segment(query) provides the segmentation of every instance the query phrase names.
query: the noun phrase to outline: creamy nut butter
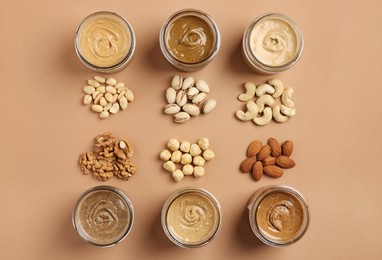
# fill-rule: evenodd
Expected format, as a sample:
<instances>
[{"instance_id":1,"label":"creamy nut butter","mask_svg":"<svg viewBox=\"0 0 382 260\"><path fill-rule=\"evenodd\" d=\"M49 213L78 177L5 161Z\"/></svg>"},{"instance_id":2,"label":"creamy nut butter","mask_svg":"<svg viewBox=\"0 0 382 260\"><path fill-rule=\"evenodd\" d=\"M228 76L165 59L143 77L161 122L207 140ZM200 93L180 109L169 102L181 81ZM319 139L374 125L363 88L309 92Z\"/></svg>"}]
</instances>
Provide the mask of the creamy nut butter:
<instances>
[{"instance_id":1,"label":"creamy nut butter","mask_svg":"<svg viewBox=\"0 0 382 260\"><path fill-rule=\"evenodd\" d=\"M166 34L166 46L172 56L181 61L187 63L197 63L207 58L213 49L213 42L214 42L212 30L207 22L200 18L195 16L188 15L179 18L170 24Z\"/></svg>"},{"instance_id":2,"label":"creamy nut butter","mask_svg":"<svg viewBox=\"0 0 382 260\"><path fill-rule=\"evenodd\" d=\"M207 65L216 55L220 47L220 34L216 25L212 19L206 14L198 10L190 9L182 10L174 14L166 21L162 27L160 35L160 45L162 52L167 60L173 65L179 69L186 71L195 71Z\"/></svg>"},{"instance_id":3,"label":"creamy nut butter","mask_svg":"<svg viewBox=\"0 0 382 260\"><path fill-rule=\"evenodd\" d=\"M115 188L107 186L99 186L89 190L82 194L75 207L73 213L73 224L79 235L86 241L91 244L99 246L110 246L115 244L127 236L133 224L133 210L131 202L123 192Z\"/></svg>"},{"instance_id":4,"label":"creamy nut butter","mask_svg":"<svg viewBox=\"0 0 382 260\"><path fill-rule=\"evenodd\" d=\"M113 72L127 64L130 59L131 58L135 48L135 38L133 30L127 21L117 14L110 12L98 12L86 17L77 30L75 44L77 53L81 60L89 67L95 70L105 72Z\"/></svg>"},{"instance_id":5,"label":"creamy nut butter","mask_svg":"<svg viewBox=\"0 0 382 260\"><path fill-rule=\"evenodd\" d=\"M177 191L170 196L166 202L162 210L162 225L166 234L172 242L182 247L186 247L190 248L204 246L214 238L220 229L221 217L221 213L220 206L215 198L208 192L206 190L193 188L186 188Z\"/></svg>"},{"instance_id":6,"label":"creamy nut butter","mask_svg":"<svg viewBox=\"0 0 382 260\"><path fill-rule=\"evenodd\" d=\"M267 14L255 19L247 28L243 37L243 53L249 66L256 70L258 72L265 74L270 74L279 72L288 69L296 63L301 54L303 46L303 38L300 30L294 22L290 18L280 14Z\"/></svg>"},{"instance_id":7,"label":"creamy nut butter","mask_svg":"<svg viewBox=\"0 0 382 260\"><path fill-rule=\"evenodd\" d=\"M249 210L249 218L252 229L258 238L266 244L274 246L284 246L292 244L299 240L303 236L307 229L310 218L310 214L308 206L301 194L291 187L283 186L267 186L256 192L251 198L248 206Z\"/></svg>"}]
</instances>

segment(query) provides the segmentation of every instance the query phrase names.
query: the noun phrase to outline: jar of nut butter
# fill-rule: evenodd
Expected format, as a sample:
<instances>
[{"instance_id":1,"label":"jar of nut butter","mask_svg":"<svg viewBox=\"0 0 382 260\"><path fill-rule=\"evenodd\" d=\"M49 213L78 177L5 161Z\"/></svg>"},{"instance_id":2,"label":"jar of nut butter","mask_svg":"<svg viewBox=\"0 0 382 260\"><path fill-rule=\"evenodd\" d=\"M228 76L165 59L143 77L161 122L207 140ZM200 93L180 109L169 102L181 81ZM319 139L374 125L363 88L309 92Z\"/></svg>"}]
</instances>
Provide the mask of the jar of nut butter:
<instances>
[{"instance_id":1,"label":"jar of nut butter","mask_svg":"<svg viewBox=\"0 0 382 260\"><path fill-rule=\"evenodd\" d=\"M73 226L81 238L90 244L101 247L107 247L112 246L121 241L128 235L133 225L134 219L134 212L132 204L128 197L119 189L109 186L96 186L84 192L78 200L73 210L72 217Z\"/></svg>"},{"instance_id":2,"label":"jar of nut butter","mask_svg":"<svg viewBox=\"0 0 382 260\"><path fill-rule=\"evenodd\" d=\"M220 47L220 34L217 26L210 16L201 11L193 9L184 9L173 14L166 20L161 29L159 39L161 50L168 62L180 70L185 71L195 71L204 67L214 59L218 52Z\"/></svg>"},{"instance_id":3,"label":"jar of nut butter","mask_svg":"<svg viewBox=\"0 0 382 260\"><path fill-rule=\"evenodd\" d=\"M310 211L307 203L302 194L295 189L287 186L276 185L274 186L267 186L260 189L253 194L248 203L250 225L255 235L264 243L271 246L279 247L292 245L303 237L308 228L310 220Z\"/></svg>"}]
</instances>

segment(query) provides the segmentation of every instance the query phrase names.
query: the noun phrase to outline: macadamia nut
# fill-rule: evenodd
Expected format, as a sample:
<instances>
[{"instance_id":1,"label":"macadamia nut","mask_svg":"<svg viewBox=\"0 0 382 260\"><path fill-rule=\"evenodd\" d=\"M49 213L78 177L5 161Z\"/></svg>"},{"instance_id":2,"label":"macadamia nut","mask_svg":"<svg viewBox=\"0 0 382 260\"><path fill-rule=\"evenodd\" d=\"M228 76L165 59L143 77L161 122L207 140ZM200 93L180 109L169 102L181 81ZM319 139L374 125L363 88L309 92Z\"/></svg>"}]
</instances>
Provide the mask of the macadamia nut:
<instances>
[{"instance_id":1,"label":"macadamia nut","mask_svg":"<svg viewBox=\"0 0 382 260\"><path fill-rule=\"evenodd\" d=\"M198 146L203 150L205 150L209 148L209 139L204 137L205 138L200 138L198 141Z\"/></svg>"},{"instance_id":2,"label":"macadamia nut","mask_svg":"<svg viewBox=\"0 0 382 260\"><path fill-rule=\"evenodd\" d=\"M160 159L165 162L169 160L171 157L171 153L167 150L162 150L160 153Z\"/></svg>"},{"instance_id":3,"label":"macadamia nut","mask_svg":"<svg viewBox=\"0 0 382 260\"><path fill-rule=\"evenodd\" d=\"M182 171L178 169L174 171L173 170L172 175L173 179L177 182L180 182L184 177L184 175Z\"/></svg>"},{"instance_id":4,"label":"macadamia nut","mask_svg":"<svg viewBox=\"0 0 382 260\"><path fill-rule=\"evenodd\" d=\"M186 164L190 164L192 161L192 156L190 154L186 153L182 155L181 158L181 164L186 165Z\"/></svg>"},{"instance_id":5,"label":"macadamia nut","mask_svg":"<svg viewBox=\"0 0 382 260\"><path fill-rule=\"evenodd\" d=\"M196 144L192 144L190 148L190 154L193 156L197 156L201 154L201 150L199 146Z\"/></svg>"},{"instance_id":6,"label":"macadamia nut","mask_svg":"<svg viewBox=\"0 0 382 260\"><path fill-rule=\"evenodd\" d=\"M205 159L201 156L197 156L195 157L194 157L193 161L194 165L199 166L204 166L205 162Z\"/></svg>"},{"instance_id":7,"label":"macadamia nut","mask_svg":"<svg viewBox=\"0 0 382 260\"><path fill-rule=\"evenodd\" d=\"M185 153L189 153L191 144L189 143L191 142L185 141L183 140L180 145L180 150Z\"/></svg>"},{"instance_id":8,"label":"macadamia nut","mask_svg":"<svg viewBox=\"0 0 382 260\"><path fill-rule=\"evenodd\" d=\"M215 153L210 149L208 149L203 152L203 156L206 161L208 161L214 158L215 157Z\"/></svg>"},{"instance_id":9,"label":"macadamia nut","mask_svg":"<svg viewBox=\"0 0 382 260\"><path fill-rule=\"evenodd\" d=\"M182 152L178 150L176 151L174 151L171 156L171 161L173 161L175 163L179 163L181 160Z\"/></svg>"},{"instance_id":10,"label":"macadamia nut","mask_svg":"<svg viewBox=\"0 0 382 260\"><path fill-rule=\"evenodd\" d=\"M199 177L204 176L205 172L205 171L204 167L200 166L195 166L194 169L194 175L195 177Z\"/></svg>"},{"instance_id":11,"label":"macadamia nut","mask_svg":"<svg viewBox=\"0 0 382 260\"><path fill-rule=\"evenodd\" d=\"M194 170L194 168L191 164L187 164L183 166L182 170L184 175L192 175Z\"/></svg>"},{"instance_id":12,"label":"macadamia nut","mask_svg":"<svg viewBox=\"0 0 382 260\"><path fill-rule=\"evenodd\" d=\"M171 173L176 170L176 166L174 162L170 161L165 162L163 164L163 168L167 171Z\"/></svg>"}]
</instances>

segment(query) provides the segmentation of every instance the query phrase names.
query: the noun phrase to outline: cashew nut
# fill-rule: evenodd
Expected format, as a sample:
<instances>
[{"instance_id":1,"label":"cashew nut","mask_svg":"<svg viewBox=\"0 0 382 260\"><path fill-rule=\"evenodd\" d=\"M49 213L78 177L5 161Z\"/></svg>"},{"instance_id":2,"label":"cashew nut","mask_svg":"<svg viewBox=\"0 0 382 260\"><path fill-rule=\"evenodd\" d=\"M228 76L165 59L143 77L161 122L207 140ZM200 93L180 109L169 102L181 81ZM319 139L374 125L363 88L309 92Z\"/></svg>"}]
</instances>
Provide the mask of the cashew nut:
<instances>
[{"instance_id":1,"label":"cashew nut","mask_svg":"<svg viewBox=\"0 0 382 260\"><path fill-rule=\"evenodd\" d=\"M255 84L251 82L246 82L244 88L245 86L246 92L247 93L243 93L238 96L238 98L239 100L244 102L248 101L254 97L255 95L256 90L256 86Z\"/></svg>"},{"instance_id":2,"label":"cashew nut","mask_svg":"<svg viewBox=\"0 0 382 260\"><path fill-rule=\"evenodd\" d=\"M246 105L247 109L247 112L241 111L243 110L238 110L236 113L236 117L242 121L248 121L254 119L255 117L258 113L258 106L252 101L248 101Z\"/></svg>"},{"instance_id":3,"label":"cashew nut","mask_svg":"<svg viewBox=\"0 0 382 260\"><path fill-rule=\"evenodd\" d=\"M255 123L260 126L268 124L272 119L272 109L270 107L266 107L263 112L263 116L261 117L255 118L253 119L254 123Z\"/></svg>"},{"instance_id":4,"label":"cashew nut","mask_svg":"<svg viewBox=\"0 0 382 260\"><path fill-rule=\"evenodd\" d=\"M273 117L277 122L282 123L286 122L288 119L288 117L281 114L280 111L280 106L278 105L273 107Z\"/></svg>"},{"instance_id":5,"label":"cashew nut","mask_svg":"<svg viewBox=\"0 0 382 260\"><path fill-rule=\"evenodd\" d=\"M266 94L264 95L263 95L256 100L256 104L258 108L258 112L263 112L265 104L269 106L269 107L273 107L275 101L274 100L271 95Z\"/></svg>"},{"instance_id":6,"label":"cashew nut","mask_svg":"<svg viewBox=\"0 0 382 260\"><path fill-rule=\"evenodd\" d=\"M280 106L281 110L281 113L287 116L291 117L295 115L296 111L296 109L294 108L290 108L283 105Z\"/></svg>"},{"instance_id":7,"label":"cashew nut","mask_svg":"<svg viewBox=\"0 0 382 260\"><path fill-rule=\"evenodd\" d=\"M276 99L277 98L281 96L284 90L284 86L282 81L278 79L272 79L268 81L268 84L272 85L275 89L275 91L272 96Z\"/></svg>"},{"instance_id":8,"label":"cashew nut","mask_svg":"<svg viewBox=\"0 0 382 260\"><path fill-rule=\"evenodd\" d=\"M292 108L294 107L294 103L291 99L294 92L294 90L290 87L288 87L284 89L282 96L282 103L287 107Z\"/></svg>"},{"instance_id":9,"label":"cashew nut","mask_svg":"<svg viewBox=\"0 0 382 260\"><path fill-rule=\"evenodd\" d=\"M256 95L259 97L267 93L271 94L275 93L275 88L268 84L263 84L259 85L256 89Z\"/></svg>"}]
</instances>

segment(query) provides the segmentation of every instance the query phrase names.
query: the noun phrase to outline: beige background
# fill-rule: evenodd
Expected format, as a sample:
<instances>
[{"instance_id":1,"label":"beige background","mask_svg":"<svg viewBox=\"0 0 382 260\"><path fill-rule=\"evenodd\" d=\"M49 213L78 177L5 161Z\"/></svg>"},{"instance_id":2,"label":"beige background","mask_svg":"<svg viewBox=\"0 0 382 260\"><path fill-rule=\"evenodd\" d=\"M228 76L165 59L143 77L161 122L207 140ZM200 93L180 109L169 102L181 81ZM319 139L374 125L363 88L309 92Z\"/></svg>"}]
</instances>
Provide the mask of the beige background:
<instances>
[{"instance_id":1,"label":"beige background","mask_svg":"<svg viewBox=\"0 0 382 260\"><path fill-rule=\"evenodd\" d=\"M1 91L0 112L1 116L0 183L0 259L298 259L382 259L382 249L380 245L382 181L381 150L381 107L382 87L381 66L382 50L380 30L382 2L377 0L351 1L242 1L89 1L16 1L2 0L0 4L0 59ZM280 12L292 17L300 26L305 36L305 48L301 59L295 67L276 76L295 89L296 117L284 124L271 123L263 128L234 119L234 112L244 106L236 98L246 80L261 83L270 78L252 73L243 63L239 46L244 29L255 17L267 12ZM137 150L133 159L140 171L127 183L115 178L105 183L123 189L134 203L136 219L132 232L123 242L112 248L97 248L86 244L77 235L71 224L71 210L78 197L85 189L102 184L90 176L82 175L77 165L78 154L91 148L94 136L105 131L110 131L133 142ZM164 92L174 74L180 73L165 61L159 49L158 36L162 24L173 12L187 7L199 8L210 14L218 24L222 37L221 51L213 62L203 70L188 75L208 81L212 89L211 95L218 100L218 107L212 114L195 118L184 125L175 125L170 117L163 114ZM73 45L74 30L84 17L98 10L116 11L132 23L137 37L137 49L133 61L125 70L114 75L136 93L136 99L127 110L103 121L81 104L84 81L96 74L83 66L76 57ZM251 231L247 219L246 202L254 191L267 184L285 184L295 187L305 195L311 207L312 221L306 236L296 244L287 248L273 248L260 244ZM188 251L177 247L165 237L160 224L160 210L167 196L175 190L190 185L206 188L216 196L222 205L224 215L221 232L214 242L203 248ZM180 183L174 183L168 174L162 171L157 155L171 137L194 141L203 136L209 137L218 157L206 165L206 176L200 179L186 178ZM293 158L298 164L279 179L264 178L256 184L249 175L239 173L238 166L244 158L247 145L253 139L265 140L272 136L280 140L291 139L297 144Z\"/></svg>"}]
</instances>

